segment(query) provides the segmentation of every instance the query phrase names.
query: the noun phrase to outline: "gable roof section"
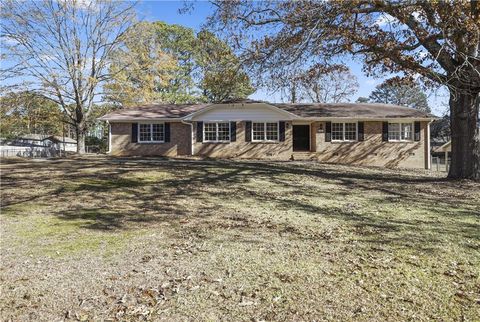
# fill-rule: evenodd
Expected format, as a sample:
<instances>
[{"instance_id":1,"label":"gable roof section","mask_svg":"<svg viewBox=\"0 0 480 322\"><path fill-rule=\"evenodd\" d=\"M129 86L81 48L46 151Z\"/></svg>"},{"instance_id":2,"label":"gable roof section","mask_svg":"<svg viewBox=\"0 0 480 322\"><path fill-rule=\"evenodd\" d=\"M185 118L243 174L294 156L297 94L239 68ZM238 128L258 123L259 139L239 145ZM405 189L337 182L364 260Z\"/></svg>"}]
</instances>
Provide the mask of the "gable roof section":
<instances>
[{"instance_id":1,"label":"gable roof section","mask_svg":"<svg viewBox=\"0 0 480 322\"><path fill-rule=\"evenodd\" d=\"M205 114L214 113L223 110L228 110L227 114L222 115L219 119L234 120L243 114L243 116L239 119L248 120L250 116L254 121L256 116L260 116L256 113L260 110L265 110L269 111L269 116L271 117L283 119L287 120L298 119L297 115L266 102L248 100L248 101L237 101L229 101L211 105L201 109L185 117L185 120L191 120L202 119ZM259 119L266 118L263 114Z\"/></svg>"},{"instance_id":2,"label":"gable roof section","mask_svg":"<svg viewBox=\"0 0 480 322\"><path fill-rule=\"evenodd\" d=\"M181 119L212 104L150 104L131 108L123 108L109 113L99 118L99 120L114 121L124 121L139 120L137 121L146 120L169 119Z\"/></svg>"},{"instance_id":3,"label":"gable roof section","mask_svg":"<svg viewBox=\"0 0 480 322\"><path fill-rule=\"evenodd\" d=\"M434 119L435 117L430 114L411 108L401 106L385 104L359 103L317 104L298 103L294 104L280 103L273 103L249 100L233 100L215 104L156 104L144 105L132 108L126 108L117 110L100 117L99 120L118 122L135 121L163 120L167 119L188 120L218 107L230 107L235 108L236 105L259 105L268 107L282 113L290 119L315 119L319 118L324 119L332 118L363 119L388 119L401 118L424 119Z\"/></svg>"},{"instance_id":4,"label":"gable roof section","mask_svg":"<svg viewBox=\"0 0 480 322\"><path fill-rule=\"evenodd\" d=\"M48 139L52 141L70 143L77 143L76 140L72 139L72 138L53 135L37 134L23 134L25 135L20 135L15 139L18 140L26 140L39 141L43 141Z\"/></svg>"},{"instance_id":5,"label":"gable roof section","mask_svg":"<svg viewBox=\"0 0 480 322\"><path fill-rule=\"evenodd\" d=\"M51 136L50 138L55 141L62 143L68 143L77 144L77 141L75 139L67 137L57 136Z\"/></svg>"},{"instance_id":6,"label":"gable roof section","mask_svg":"<svg viewBox=\"0 0 480 322\"><path fill-rule=\"evenodd\" d=\"M388 104L364 103L349 103L327 104L303 104L301 103L293 104L271 103L273 105L290 112L300 117L305 118L370 118L375 119L386 118L433 118L433 116L429 114L412 108Z\"/></svg>"},{"instance_id":7,"label":"gable roof section","mask_svg":"<svg viewBox=\"0 0 480 322\"><path fill-rule=\"evenodd\" d=\"M46 139L50 138L50 135L40 134L22 134L24 135L20 135L15 139L20 140L29 140L38 141L42 141Z\"/></svg>"}]
</instances>

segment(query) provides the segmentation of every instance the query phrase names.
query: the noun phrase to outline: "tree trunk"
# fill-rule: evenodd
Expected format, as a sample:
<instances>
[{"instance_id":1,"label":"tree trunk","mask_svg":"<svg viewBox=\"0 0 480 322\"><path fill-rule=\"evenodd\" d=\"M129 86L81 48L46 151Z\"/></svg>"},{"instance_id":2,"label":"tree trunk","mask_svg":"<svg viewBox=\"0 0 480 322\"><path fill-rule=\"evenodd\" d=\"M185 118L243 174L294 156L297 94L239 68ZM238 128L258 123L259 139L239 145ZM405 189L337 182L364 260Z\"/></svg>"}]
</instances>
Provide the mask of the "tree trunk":
<instances>
[{"instance_id":1,"label":"tree trunk","mask_svg":"<svg viewBox=\"0 0 480 322\"><path fill-rule=\"evenodd\" d=\"M450 107L451 129L451 143L452 151L451 164L448 177L457 179L464 178L480 180L480 135L478 125L480 98L479 93L474 94L456 93L451 93L449 103Z\"/></svg>"},{"instance_id":2,"label":"tree trunk","mask_svg":"<svg viewBox=\"0 0 480 322\"><path fill-rule=\"evenodd\" d=\"M296 86L293 82L291 90L291 103L296 103Z\"/></svg>"},{"instance_id":3,"label":"tree trunk","mask_svg":"<svg viewBox=\"0 0 480 322\"><path fill-rule=\"evenodd\" d=\"M77 127L76 129L77 147L77 153L80 154L85 154L85 131L82 129Z\"/></svg>"}]
</instances>

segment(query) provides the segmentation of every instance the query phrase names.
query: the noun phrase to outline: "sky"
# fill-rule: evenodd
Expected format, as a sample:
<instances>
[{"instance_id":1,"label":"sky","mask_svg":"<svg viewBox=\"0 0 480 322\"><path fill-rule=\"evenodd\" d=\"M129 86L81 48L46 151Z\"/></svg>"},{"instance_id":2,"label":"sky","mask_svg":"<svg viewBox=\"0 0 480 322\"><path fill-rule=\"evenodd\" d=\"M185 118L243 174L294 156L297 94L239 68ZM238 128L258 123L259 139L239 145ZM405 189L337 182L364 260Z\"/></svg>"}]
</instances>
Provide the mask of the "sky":
<instances>
[{"instance_id":1,"label":"sky","mask_svg":"<svg viewBox=\"0 0 480 322\"><path fill-rule=\"evenodd\" d=\"M183 8L185 3L183 0L169 1L140 0L136 7L139 19L149 21L163 21L170 24L177 24L192 28L196 31L200 30L205 22L207 17L213 12L213 6L210 2L199 0L194 2L193 10L186 13L180 13L179 10ZM359 89L357 93L350 98L353 102L359 97L368 97L372 91L378 85L386 78L379 78L367 77L362 71L362 64L351 60L346 62L351 71L357 78L359 85ZM448 96L445 90L440 90L435 93L427 93L429 96L429 105L435 115L439 116L443 116L447 110ZM264 89L259 89L248 98L273 102L281 102L282 98L280 92L274 93L268 92ZM389 17L382 17L387 21ZM3 60L2 64L7 63Z\"/></svg>"},{"instance_id":2,"label":"sky","mask_svg":"<svg viewBox=\"0 0 480 322\"><path fill-rule=\"evenodd\" d=\"M198 32L213 9L211 4L207 1L197 1L194 5L193 12L180 14L178 10L184 7L184 1L160 1L144 0L138 4L137 8L138 14L140 19L150 21L163 21L172 24L177 24L192 28ZM347 64L351 71L357 78L360 86L357 94L351 97L354 102L359 96L368 97L374 88L384 80L384 78L379 78L367 77L362 71L362 64L351 60ZM440 116L444 115L448 101L445 91L441 90L434 93L429 93L429 104L434 114ZM272 95L261 88L254 93L249 98L270 101L281 101L280 93Z\"/></svg>"}]
</instances>

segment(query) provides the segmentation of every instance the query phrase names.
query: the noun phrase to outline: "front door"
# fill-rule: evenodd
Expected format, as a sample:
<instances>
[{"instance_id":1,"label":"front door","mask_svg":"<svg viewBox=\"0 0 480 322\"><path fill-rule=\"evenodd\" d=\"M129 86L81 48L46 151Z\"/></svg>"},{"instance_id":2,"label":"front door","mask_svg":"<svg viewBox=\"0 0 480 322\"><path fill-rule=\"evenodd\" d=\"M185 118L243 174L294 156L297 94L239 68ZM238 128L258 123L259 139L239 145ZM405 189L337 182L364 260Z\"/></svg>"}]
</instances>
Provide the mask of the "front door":
<instances>
[{"instance_id":1,"label":"front door","mask_svg":"<svg viewBox=\"0 0 480 322\"><path fill-rule=\"evenodd\" d=\"M293 151L309 151L310 149L310 125L293 125Z\"/></svg>"}]
</instances>

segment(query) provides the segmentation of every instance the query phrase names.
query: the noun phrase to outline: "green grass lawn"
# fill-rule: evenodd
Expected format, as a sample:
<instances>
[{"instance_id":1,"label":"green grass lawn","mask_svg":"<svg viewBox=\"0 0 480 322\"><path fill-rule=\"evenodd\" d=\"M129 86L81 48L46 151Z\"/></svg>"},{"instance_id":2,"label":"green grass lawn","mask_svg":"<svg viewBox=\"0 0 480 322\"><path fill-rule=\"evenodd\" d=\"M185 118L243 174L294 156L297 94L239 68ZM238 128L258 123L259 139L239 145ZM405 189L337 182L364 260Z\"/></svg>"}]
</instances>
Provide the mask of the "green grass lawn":
<instances>
[{"instance_id":1,"label":"green grass lawn","mask_svg":"<svg viewBox=\"0 0 480 322\"><path fill-rule=\"evenodd\" d=\"M470 181L449 181L438 174L421 171L406 171L294 162L254 162L92 158L48 161L3 160L1 166L2 201L1 220L0 320L183 320L280 321L291 320L370 321L426 320L449 321L478 321L480 314L480 186Z\"/></svg>"}]
</instances>

